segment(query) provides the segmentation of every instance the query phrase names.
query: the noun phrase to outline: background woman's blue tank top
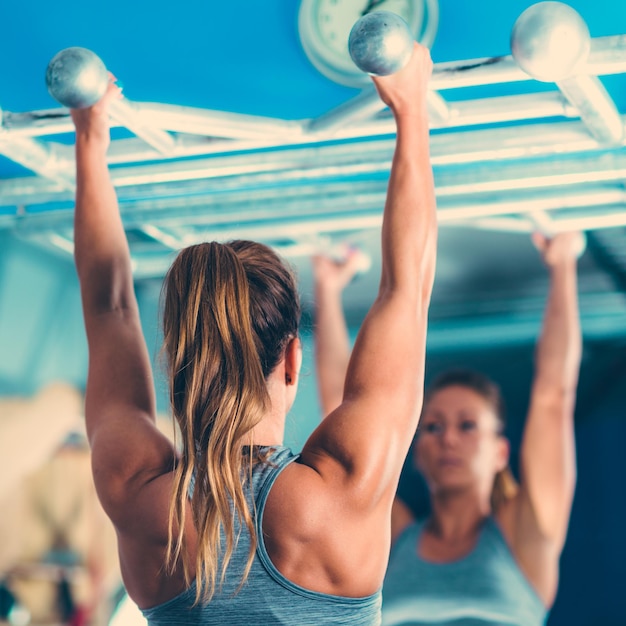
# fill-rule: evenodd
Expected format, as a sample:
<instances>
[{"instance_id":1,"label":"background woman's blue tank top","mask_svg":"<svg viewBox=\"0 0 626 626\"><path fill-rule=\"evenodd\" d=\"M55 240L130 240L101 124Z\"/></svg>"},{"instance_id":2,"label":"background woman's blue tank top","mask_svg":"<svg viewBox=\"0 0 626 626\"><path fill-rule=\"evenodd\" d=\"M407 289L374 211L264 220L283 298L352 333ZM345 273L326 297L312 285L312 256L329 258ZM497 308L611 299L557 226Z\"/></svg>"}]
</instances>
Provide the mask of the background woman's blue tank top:
<instances>
[{"instance_id":1,"label":"background woman's blue tank top","mask_svg":"<svg viewBox=\"0 0 626 626\"><path fill-rule=\"evenodd\" d=\"M542 626L545 622L548 611L519 568L495 521L488 517L473 551L462 559L449 563L430 563L419 557L417 547L424 523L420 522L409 526L398 539L393 548L383 588L383 626Z\"/></svg>"},{"instance_id":2,"label":"background woman's blue tank top","mask_svg":"<svg viewBox=\"0 0 626 626\"><path fill-rule=\"evenodd\" d=\"M380 624L381 592L362 598L351 598L328 595L307 590L290 582L274 567L265 548L262 530L262 518L267 497L271 488L281 471L298 457L285 447L276 447L266 463L260 464L254 469L249 499L254 498L257 509L256 521L258 541L257 552L248 578L240 591L236 593L247 561L249 548L249 536L243 530L228 567L225 583L209 602L193 606L196 588L195 584L174 599L157 606L142 611L150 626L193 626L208 625L231 626L272 626L276 625L311 626L335 625L372 626Z\"/></svg>"}]
</instances>

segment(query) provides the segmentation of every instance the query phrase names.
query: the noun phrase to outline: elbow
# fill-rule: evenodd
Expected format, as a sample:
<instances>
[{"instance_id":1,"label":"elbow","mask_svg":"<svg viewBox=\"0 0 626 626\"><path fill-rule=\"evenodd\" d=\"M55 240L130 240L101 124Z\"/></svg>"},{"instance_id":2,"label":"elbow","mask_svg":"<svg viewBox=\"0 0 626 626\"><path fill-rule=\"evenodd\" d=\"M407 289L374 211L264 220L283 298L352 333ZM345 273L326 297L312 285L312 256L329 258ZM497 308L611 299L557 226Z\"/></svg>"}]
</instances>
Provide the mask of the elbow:
<instances>
[{"instance_id":1,"label":"elbow","mask_svg":"<svg viewBox=\"0 0 626 626\"><path fill-rule=\"evenodd\" d=\"M81 288L81 293L84 309L94 314L106 313L116 311L123 311L136 308L136 302L131 265L125 265L88 263L81 265L77 262L77 271Z\"/></svg>"},{"instance_id":2,"label":"elbow","mask_svg":"<svg viewBox=\"0 0 626 626\"><path fill-rule=\"evenodd\" d=\"M576 383L570 383L566 381L546 380L539 378L533 383L532 400L532 404L538 406L543 414L573 417L576 399Z\"/></svg>"}]
</instances>

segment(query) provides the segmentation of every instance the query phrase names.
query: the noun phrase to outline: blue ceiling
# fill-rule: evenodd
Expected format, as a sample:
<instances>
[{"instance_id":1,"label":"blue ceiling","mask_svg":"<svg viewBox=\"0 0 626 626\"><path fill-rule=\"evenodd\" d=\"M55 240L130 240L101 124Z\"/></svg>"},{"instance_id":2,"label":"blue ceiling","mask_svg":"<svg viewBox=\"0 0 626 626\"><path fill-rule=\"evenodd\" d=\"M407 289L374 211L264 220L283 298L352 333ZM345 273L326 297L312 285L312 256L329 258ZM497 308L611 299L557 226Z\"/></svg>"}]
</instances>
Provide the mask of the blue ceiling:
<instances>
[{"instance_id":1,"label":"blue ceiling","mask_svg":"<svg viewBox=\"0 0 626 626\"><path fill-rule=\"evenodd\" d=\"M40 1L7 3L3 8L4 33L0 41L0 53L3 60L0 105L11 112L50 108L57 106L47 93L43 79L47 62L61 49L71 46L84 46L96 52L123 83L126 96L132 100L171 103L288 119L317 116L354 95L355 90L337 85L319 74L309 62L300 45L297 24L299 3L293 0L269 0L258 2L242 0L168 3L160 2L110 0L105 4L88 4L74 0L58 5ZM509 36L516 18L532 3L527 0L440 0L439 30L432 52L435 63L510 54ZM626 31L626 3L616 0L571 0L569 4L585 18L593 37L617 34ZM614 95L623 110L625 85L623 79ZM484 88L486 96L501 92L501 85ZM537 89L537 83L523 83L516 88L525 90Z\"/></svg>"}]
</instances>

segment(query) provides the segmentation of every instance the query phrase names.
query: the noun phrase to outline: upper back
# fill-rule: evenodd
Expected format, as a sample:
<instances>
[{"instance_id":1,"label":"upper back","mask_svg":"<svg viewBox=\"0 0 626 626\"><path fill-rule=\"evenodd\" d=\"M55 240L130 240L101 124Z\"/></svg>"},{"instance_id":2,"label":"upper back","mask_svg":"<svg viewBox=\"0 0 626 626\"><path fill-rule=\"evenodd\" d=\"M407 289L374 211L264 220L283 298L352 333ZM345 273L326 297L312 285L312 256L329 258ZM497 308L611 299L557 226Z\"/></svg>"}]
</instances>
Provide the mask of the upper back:
<instances>
[{"instance_id":1,"label":"upper back","mask_svg":"<svg viewBox=\"0 0 626 626\"><path fill-rule=\"evenodd\" d=\"M545 622L547 610L520 570L496 524L492 518L487 518L476 545L467 556L449 563L431 563L421 558L418 552L418 544L424 523L419 522L408 527L398 539L392 551L383 590L383 625L408 624L415 626L423 624L478 626L509 624L517 626L539 626Z\"/></svg>"},{"instance_id":2,"label":"upper back","mask_svg":"<svg viewBox=\"0 0 626 626\"><path fill-rule=\"evenodd\" d=\"M298 458L286 448L280 447L272 453L267 462L256 466L250 487L247 491L250 506L256 506L257 551L248 577L240 590L238 590L247 561L250 541L245 529L241 529L241 535L229 564L223 585L216 592L210 602L200 602L197 606L193 606L196 588L195 583L180 595L165 603L142 611L151 626L186 624L237 624L250 623L268 625L291 624L295 625L346 624L369 626L380 623L380 593L364 598L348 598L328 595L307 590L289 581L274 567L266 549L262 528L263 514L268 495L276 479L284 468Z\"/></svg>"}]
</instances>

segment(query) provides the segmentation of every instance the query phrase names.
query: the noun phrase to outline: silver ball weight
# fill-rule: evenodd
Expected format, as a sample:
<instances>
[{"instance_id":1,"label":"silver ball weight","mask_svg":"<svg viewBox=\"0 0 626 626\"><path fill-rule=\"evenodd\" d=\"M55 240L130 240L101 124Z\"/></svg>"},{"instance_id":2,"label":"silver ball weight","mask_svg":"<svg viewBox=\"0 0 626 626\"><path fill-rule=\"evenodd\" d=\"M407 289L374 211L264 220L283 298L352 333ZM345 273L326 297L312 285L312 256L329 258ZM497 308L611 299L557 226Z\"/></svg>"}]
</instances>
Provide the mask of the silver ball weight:
<instances>
[{"instance_id":1,"label":"silver ball weight","mask_svg":"<svg viewBox=\"0 0 626 626\"><path fill-rule=\"evenodd\" d=\"M375 75L383 76L395 73L404 67L408 62L413 52L414 40L407 23L397 14L387 11L374 11L360 18L354 25L349 36L348 46L350 55L354 63L364 72Z\"/></svg>"},{"instance_id":2,"label":"silver ball weight","mask_svg":"<svg viewBox=\"0 0 626 626\"><path fill-rule=\"evenodd\" d=\"M590 35L587 25L579 14L570 6L561 2L547 1L532 5L521 14L513 26L511 37L511 46L512 54L520 68L538 81L553 82L564 80L576 74L578 67L586 61L590 50Z\"/></svg>"},{"instance_id":3,"label":"silver ball weight","mask_svg":"<svg viewBox=\"0 0 626 626\"><path fill-rule=\"evenodd\" d=\"M62 50L54 56L48 65L46 72L46 85L51 96L62 105L71 108L85 108L93 105L101 99L105 93L109 82L108 72L102 60L94 53L86 48L76 47L72 47Z\"/></svg>"}]
</instances>

